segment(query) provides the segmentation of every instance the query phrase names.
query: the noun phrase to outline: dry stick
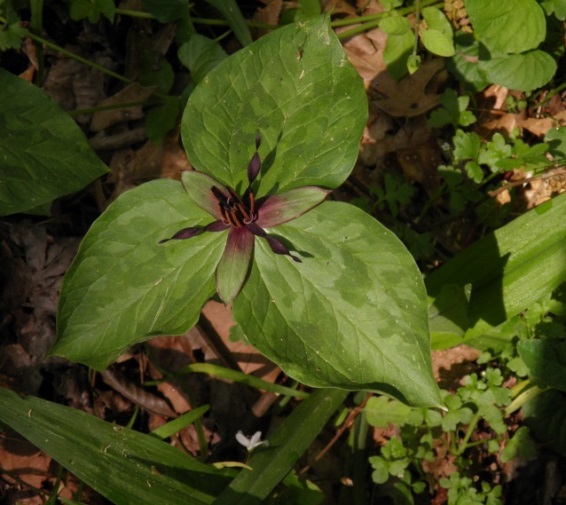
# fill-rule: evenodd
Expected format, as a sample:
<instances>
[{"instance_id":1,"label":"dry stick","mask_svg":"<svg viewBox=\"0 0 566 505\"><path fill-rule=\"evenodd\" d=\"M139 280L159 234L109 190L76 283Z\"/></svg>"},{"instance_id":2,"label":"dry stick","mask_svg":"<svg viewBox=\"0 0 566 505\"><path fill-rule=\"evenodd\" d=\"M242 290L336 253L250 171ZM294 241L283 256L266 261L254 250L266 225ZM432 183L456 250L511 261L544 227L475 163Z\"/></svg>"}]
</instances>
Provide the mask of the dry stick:
<instances>
[{"instance_id":1,"label":"dry stick","mask_svg":"<svg viewBox=\"0 0 566 505\"><path fill-rule=\"evenodd\" d=\"M315 457L312 462L308 464L298 472L298 475L303 475L331 449L344 432L352 426L357 416L361 414L371 396L373 396L373 393L368 393L364 401L350 412L344 422L337 431L332 439L328 443Z\"/></svg>"},{"instance_id":2,"label":"dry stick","mask_svg":"<svg viewBox=\"0 0 566 505\"><path fill-rule=\"evenodd\" d=\"M546 173L535 176L530 177L526 177L518 181L506 182L506 184L495 190L489 191L488 194L492 197L496 196L509 188L523 185L535 180L544 180L551 179L558 175L565 174L566 176L566 168L557 168Z\"/></svg>"},{"instance_id":3,"label":"dry stick","mask_svg":"<svg viewBox=\"0 0 566 505\"><path fill-rule=\"evenodd\" d=\"M123 376L120 372L110 370L106 370L101 373L104 382L133 403L147 410L163 416L173 418L177 416L176 412L168 405L167 401L148 392L144 389L131 382Z\"/></svg>"}]
</instances>

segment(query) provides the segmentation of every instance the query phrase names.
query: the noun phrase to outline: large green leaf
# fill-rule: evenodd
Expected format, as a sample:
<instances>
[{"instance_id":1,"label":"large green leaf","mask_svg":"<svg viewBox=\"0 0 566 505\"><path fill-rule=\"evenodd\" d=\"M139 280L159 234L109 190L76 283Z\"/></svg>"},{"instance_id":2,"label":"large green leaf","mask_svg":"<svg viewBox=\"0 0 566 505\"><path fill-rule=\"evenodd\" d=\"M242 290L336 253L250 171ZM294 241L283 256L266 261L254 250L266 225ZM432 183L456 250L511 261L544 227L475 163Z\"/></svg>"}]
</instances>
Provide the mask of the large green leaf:
<instances>
[{"instance_id":1,"label":"large green leaf","mask_svg":"<svg viewBox=\"0 0 566 505\"><path fill-rule=\"evenodd\" d=\"M465 338L479 337L487 330L504 322L558 287L566 278L566 193L547 203L542 209L534 209L477 242L445 264L426 279L428 294L436 299L436 310L432 312L433 344L435 337L435 329L442 330L444 345L454 345L462 341L460 330L454 332L454 337L451 341L445 333L449 325L441 319L446 318L464 331L468 330ZM463 290L471 287L469 306L465 296L454 296L452 300L440 298L447 286L458 286ZM466 322L473 328L461 327Z\"/></svg>"},{"instance_id":2,"label":"large green leaf","mask_svg":"<svg viewBox=\"0 0 566 505\"><path fill-rule=\"evenodd\" d=\"M30 210L52 201L56 198L79 190L108 170L92 150L82 132L70 117L55 104L46 94L36 87L0 68L0 215L6 215Z\"/></svg>"},{"instance_id":3,"label":"large green leaf","mask_svg":"<svg viewBox=\"0 0 566 505\"><path fill-rule=\"evenodd\" d=\"M192 164L229 186L236 187L244 183L248 164L255 150L255 139L258 132L263 136L259 151L264 165L258 196L310 184L335 188L347 178L357 158L359 141L367 116L367 102L361 79L349 63L339 42L328 26L327 19L322 17L282 28L264 37L224 61L208 74L191 95L182 120L182 138Z\"/></svg>"},{"instance_id":4,"label":"large green leaf","mask_svg":"<svg viewBox=\"0 0 566 505\"><path fill-rule=\"evenodd\" d=\"M221 472L190 457L156 438L105 422L84 412L33 397L24 399L10 391L0 388L0 420L44 451L86 483L117 505L186 504L208 504L214 502L214 496L230 482Z\"/></svg>"},{"instance_id":5,"label":"large green leaf","mask_svg":"<svg viewBox=\"0 0 566 505\"><path fill-rule=\"evenodd\" d=\"M542 87L550 81L556 72L557 66L556 62L552 56L545 52L540 50L533 50L522 54L506 55L493 55L487 60L478 62L479 70L485 73L486 77L492 82L511 89L523 91L530 91Z\"/></svg>"},{"instance_id":6,"label":"large green leaf","mask_svg":"<svg viewBox=\"0 0 566 505\"><path fill-rule=\"evenodd\" d=\"M492 51L504 53L518 53L536 48L546 37L546 21L543 10L536 0L466 0L465 5L476 36L482 42Z\"/></svg>"},{"instance_id":7,"label":"large green leaf","mask_svg":"<svg viewBox=\"0 0 566 505\"><path fill-rule=\"evenodd\" d=\"M212 218L193 203L178 182L159 179L122 194L101 216L93 225L85 237L74 261L64 279L58 312L57 327L57 340L51 353L101 369L105 368L129 346L155 335L185 333L196 321L203 305L215 291L214 272L226 241L226 233L206 233L188 240L175 240L162 244L157 243L183 228L211 222Z\"/></svg>"},{"instance_id":8,"label":"large green leaf","mask_svg":"<svg viewBox=\"0 0 566 505\"><path fill-rule=\"evenodd\" d=\"M566 342L556 339L550 339L544 340L536 339L520 341L518 347L519 353L529 370L529 375L539 384L543 387L548 386L566 392Z\"/></svg>"},{"instance_id":9,"label":"large green leaf","mask_svg":"<svg viewBox=\"0 0 566 505\"><path fill-rule=\"evenodd\" d=\"M269 230L286 240L302 259L302 263L295 263L287 257L275 256L263 240L257 240L253 265L244 289L234 302L234 315L252 345L278 364L292 377L312 386L384 391L414 405L433 406L441 403L431 370L427 310L424 286L418 269L410 254L395 236L367 214L348 204L327 202L297 219Z\"/></svg>"}]
</instances>

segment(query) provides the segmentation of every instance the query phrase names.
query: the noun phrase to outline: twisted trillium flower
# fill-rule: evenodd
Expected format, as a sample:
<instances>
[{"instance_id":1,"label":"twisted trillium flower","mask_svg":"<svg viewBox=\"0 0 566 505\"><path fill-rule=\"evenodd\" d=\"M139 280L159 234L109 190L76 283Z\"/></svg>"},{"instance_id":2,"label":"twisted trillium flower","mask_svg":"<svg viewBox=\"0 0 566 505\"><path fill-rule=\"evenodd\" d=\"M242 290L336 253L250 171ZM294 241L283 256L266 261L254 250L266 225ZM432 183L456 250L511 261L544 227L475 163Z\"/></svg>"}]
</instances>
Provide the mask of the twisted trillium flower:
<instances>
[{"instance_id":1,"label":"twisted trillium flower","mask_svg":"<svg viewBox=\"0 0 566 505\"><path fill-rule=\"evenodd\" d=\"M182 175L182 182L190 198L200 207L216 219L208 225L184 228L180 230L171 237L162 241L189 239L203 232L220 232L228 230L226 246L216 270L216 288L221 299L226 303L231 302L240 291L245 280L253 255L255 237L259 237L267 241L274 254L286 255L300 264L301 259L291 253L286 245L278 238L265 231L295 219L322 202L330 191L316 186L304 186L256 200L252 186L261 171L261 161L258 151L262 139L259 134L256 139L256 150L249 164L247 174L248 186L241 197L235 190L222 184L209 175L196 171L185 171Z\"/></svg>"}]
</instances>

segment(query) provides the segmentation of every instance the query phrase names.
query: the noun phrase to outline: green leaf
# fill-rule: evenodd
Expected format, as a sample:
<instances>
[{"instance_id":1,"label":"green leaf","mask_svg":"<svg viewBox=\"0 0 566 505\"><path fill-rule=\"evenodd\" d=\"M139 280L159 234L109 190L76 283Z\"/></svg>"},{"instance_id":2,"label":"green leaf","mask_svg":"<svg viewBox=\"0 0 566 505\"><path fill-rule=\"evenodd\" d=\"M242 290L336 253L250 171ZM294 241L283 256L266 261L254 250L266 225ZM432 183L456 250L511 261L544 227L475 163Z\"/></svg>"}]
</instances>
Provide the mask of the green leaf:
<instances>
[{"instance_id":1,"label":"green leaf","mask_svg":"<svg viewBox=\"0 0 566 505\"><path fill-rule=\"evenodd\" d=\"M410 254L394 235L364 212L348 204L326 202L295 220L269 230L290 244L291 251L297 251L303 262L298 264L286 257L275 256L263 240L256 241L254 260L248 280L233 305L234 316L252 345L282 367L284 371L297 380L316 387L335 387L347 389L383 391L413 405L438 406L441 402L431 371L426 299L420 274Z\"/></svg>"},{"instance_id":2,"label":"green leaf","mask_svg":"<svg viewBox=\"0 0 566 505\"><path fill-rule=\"evenodd\" d=\"M164 101L164 103L153 108L147 113L145 121L145 127L148 137L156 144L161 144L166 134L177 126L177 119L180 113L180 100L176 97L167 97Z\"/></svg>"},{"instance_id":3,"label":"green leaf","mask_svg":"<svg viewBox=\"0 0 566 505\"><path fill-rule=\"evenodd\" d=\"M152 50L141 50L139 61L140 82L142 86L149 87L155 86L159 92L166 94L171 88L174 82L175 76L171 65L164 56Z\"/></svg>"},{"instance_id":4,"label":"green leaf","mask_svg":"<svg viewBox=\"0 0 566 505\"><path fill-rule=\"evenodd\" d=\"M471 132L467 133L461 130L457 130L453 138L454 146L454 155L456 159L460 161L469 160L477 160L481 149L481 140L478 134Z\"/></svg>"},{"instance_id":5,"label":"green leaf","mask_svg":"<svg viewBox=\"0 0 566 505\"><path fill-rule=\"evenodd\" d=\"M566 159L566 127L557 127L549 130L547 132L544 139L544 142L549 145L549 151L552 156L556 158L561 158Z\"/></svg>"},{"instance_id":6,"label":"green leaf","mask_svg":"<svg viewBox=\"0 0 566 505\"><path fill-rule=\"evenodd\" d=\"M90 147L79 127L43 92L36 87L0 68L0 111L0 131L4 132L0 138L0 215L6 215L29 210L52 201L56 198L79 190L95 179L107 172L107 169Z\"/></svg>"},{"instance_id":7,"label":"green leaf","mask_svg":"<svg viewBox=\"0 0 566 505\"><path fill-rule=\"evenodd\" d=\"M143 4L148 11L159 21L165 23L178 20L186 16L189 9L189 4L188 0L143 0Z\"/></svg>"},{"instance_id":8,"label":"green leaf","mask_svg":"<svg viewBox=\"0 0 566 505\"><path fill-rule=\"evenodd\" d=\"M511 89L528 92L541 87L548 83L552 79L556 72L557 66L556 62L552 56L545 52L540 50L534 50L522 54L506 55L495 55L488 60L479 62L479 66L489 80L494 83Z\"/></svg>"},{"instance_id":9,"label":"green leaf","mask_svg":"<svg viewBox=\"0 0 566 505\"><path fill-rule=\"evenodd\" d=\"M529 370L529 374L536 382L542 386L548 386L566 392L566 342L553 339L546 340L535 339L518 342L518 350L520 355Z\"/></svg>"},{"instance_id":10,"label":"green leaf","mask_svg":"<svg viewBox=\"0 0 566 505\"><path fill-rule=\"evenodd\" d=\"M259 151L264 167L257 196L311 184L335 188L347 178L357 158L359 141L367 115L367 100L360 77L349 63L338 40L329 28L325 17L281 28L227 59L213 69L192 93L183 117L181 131L184 145L194 166L229 186L236 188L247 186L246 169L255 149L255 140L258 130L263 135Z\"/></svg>"},{"instance_id":11,"label":"green leaf","mask_svg":"<svg viewBox=\"0 0 566 505\"><path fill-rule=\"evenodd\" d=\"M221 472L190 457L156 438L105 422L84 412L33 397L21 398L11 391L0 388L0 421L8 425L73 473L80 479L117 505L137 504L148 505L155 503L180 504L211 504L217 492L228 484L228 479Z\"/></svg>"},{"instance_id":12,"label":"green leaf","mask_svg":"<svg viewBox=\"0 0 566 505\"><path fill-rule=\"evenodd\" d=\"M483 238L455 257L425 279L429 296L438 297L444 285L456 284L462 288L469 284L472 288L468 316L472 325L477 322L484 323L475 331L471 331L467 338L479 337L485 330L501 323L515 315L558 287L566 277L566 222L564 218L566 211L566 194L554 198L550 209L542 215L533 209L502 228ZM446 306L442 315L449 314L450 307ZM455 323L461 323L461 319L450 319Z\"/></svg>"},{"instance_id":13,"label":"green leaf","mask_svg":"<svg viewBox=\"0 0 566 505\"><path fill-rule=\"evenodd\" d=\"M237 4L236 0L205 0L222 14L231 27L242 46L246 46L252 44L252 39L250 31L242 14Z\"/></svg>"},{"instance_id":14,"label":"green leaf","mask_svg":"<svg viewBox=\"0 0 566 505\"><path fill-rule=\"evenodd\" d=\"M488 47L490 51L505 53L519 53L536 48L546 38L546 21L543 10L535 0L500 0L496 2L492 0L466 0L466 9L474 30L476 37Z\"/></svg>"},{"instance_id":15,"label":"green leaf","mask_svg":"<svg viewBox=\"0 0 566 505\"><path fill-rule=\"evenodd\" d=\"M502 462L506 463L513 459L519 459L522 461L529 461L535 458L538 454L536 443L532 438L530 434L530 430L525 426L521 426L514 434L501 452L501 458Z\"/></svg>"},{"instance_id":16,"label":"green leaf","mask_svg":"<svg viewBox=\"0 0 566 505\"><path fill-rule=\"evenodd\" d=\"M453 31L450 23L442 11L435 7L425 7L422 11L422 16L426 22L427 28L420 34L425 48L434 54L445 57L449 57L455 55L455 50L453 40Z\"/></svg>"},{"instance_id":17,"label":"green leaf","mask_svg":"<svg viewBox=\"0 0 566 505\"><path fill-rule=\"evenodd\" d=\"M440 31L432 29L428 29L421 33L421 39L426 49L432 53L444 57L449 57L455 55L455 49L451 38L446 36Z\"/></svg>"},{"instance_id":18,"label":"green leaf","mask_svg":"<svg viewBox=\"0 0 566 505\"><path fill-rule=\"evenodd\" d=\"M566 456L566 424L563 419L566 419L566 400L564 394L556 390L549 390L524 403L523 410L526 425L532 430L538 441L549 445L555 451L563 456Z\"/></svg>"},{"instance_id":19,"label":"green leaf","mask_svg":"<svg viewBox=\"0 0 566 505\"><path fill-rule=\"evenodd\" d=\"M468 315L469 291L464 287L456 285L444 284L429 308L429 321L432 340L434 348L442 348L449 347L455 337L457 343L464 334L465 330L470 325Z\"/></svg>"},{"instance_id":20,"label":"green leaf","mask_svg":"<svg viewBox=\"0 0 566 505\"><path fill-rule=\"evenodd\" d=\"M89 22L94 23L98 22L101 14L102 14L113 23L115 14L116 8L113 0L71 0L70 5L70 15L73 20L77 21L88 18Z\"/></svg>"},{"instance_id":21,"label":"green leaf","mask_svg":"<svg viewBox=\"0 0 566 505\"><path fill-rule=\"evenodd\" d=\"M156 335L175 335L183 333L196 323L203 305L215 292L214 273L226 242L226 233L207 233L185 240L173 240L163 244L158 243L184 227L208 224L213 219L192 202L178 182L167 180L158 180L140 186L121 195L94 223L81 244L77 256L65 276L58 309L57 328L57 340L50 353L86 364L97 369L104 369L128 347Z\"/></svg>"},{"instance_id":22,"label":"green leaf","mask_svg":"<svg viewBox=\"0 0 566 505\"><path fill-rule=\"evenodd\" d=\"M264 503L269 494L274 488L288 473L322 430L332 414L338 409L347 396L346 392L335 390L323 389L314 392L296 408L292 412L279 427L275 433L269 437L269 447L257 449L248 463L254 470L241 472L218 498L214 505L240 505Z\"/></svg>"},{"instance_id":23,"label":"green leaf","mask_svg":"<svg viewBox=\"0 0 566 505\"><path fill-rule=\"evenodd\" d=\"M190 70L192 79L196 83L201 82L208 73L228 56L219 43L213 40L198 34L195 34L190 37L189 41L181 45L178 51L179 60Z\"/></svg>"},{"instance_id":24,"label":"green leaf","mask_svg":"<svg viewBox=\"0 0 566 505\"><path fill-rule=\"evenodd\" d=\"M478 64L479 53L480 46L476 39L471 34L459 32L454 39L456 55L446 61L447 69L470 90L474 92L479 92L489 85L490 81L486 78L485 74L480 68Z\"/></svg>"},{"instance_id":25,"label":"green leaf","mask_svg":"<svg viewBox=\"0 0 566 505\"><path fill-rule=\"evenodd\" d=\"M25 36L26 36L28 32L26 28L22 27L19 20L11 24L6 25L4 29L0 30L0 51L5 51L9 49L19 49Z\"/></svg>"},{"instance_id":26,"label":"green leaf","mask_svg":"<svg viewBox=\"0 0 566 505\"><path fill-rule=\"evenodd\" d=\"M415 36L407 19L403 17L388 17L379 22L379 27L388 35L383 57L389 73L397 80L407 73L407 65L409 57L413 50L415 42ZM418 64L415 69L418 68Z\"/></svg>"},{"instance_id":27,"label":"green leaf","mask_svg":"<svg viewBox=\"0 0 566 505\"><path fill-rule=\"evenodd\" d=\"M367 422L372 426L383 428L387 428L391 424L397 427L401 427L407 424L415 426L420 426L423 422L423 415L421 411L410 407L396 400L391 399L384 396L372 396L368 401L364 410L367 418Z\"/></svg>"}]
</instances>

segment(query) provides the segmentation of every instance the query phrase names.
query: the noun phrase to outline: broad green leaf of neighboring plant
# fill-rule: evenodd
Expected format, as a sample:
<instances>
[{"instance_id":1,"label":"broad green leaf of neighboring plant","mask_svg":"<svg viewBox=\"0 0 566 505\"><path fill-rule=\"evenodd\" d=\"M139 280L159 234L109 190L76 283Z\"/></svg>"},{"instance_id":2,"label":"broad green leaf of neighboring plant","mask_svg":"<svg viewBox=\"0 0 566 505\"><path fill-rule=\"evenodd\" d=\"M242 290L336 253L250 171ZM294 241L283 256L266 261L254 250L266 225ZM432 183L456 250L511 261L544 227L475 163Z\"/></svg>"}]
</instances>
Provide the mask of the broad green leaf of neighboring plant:
<instances>
[{"instance_id":1,"label":"broad green leaf of neighboring plant","mask_svg":"<svg viewBox=\"0 0 566 505\"><path fill-rule=\"evenodd\" d=\"M102 13L110 22L114 22L116 7L113 0L70 0L70 15L73 20L77 21L88 18L89 22L94 23L98 22Z\"/></svg>"},{"instance_id":2,"label":"broad green leaf of neighboring plant","mask_svg":"<svg viewBox=\"0 0 566 505\"><path fill-rule=\"evenodd\" d=\"M244 46L246 46L252 43L252 39L250 31L245 19L242 14L237 4L236 0L205 0L221 13L231 27L239 42Z\"/></svg>"},{"instance_id":3,"label":"broad green leaf of neighboring plant","mask_svg":"<svg viewBox=\"0 0 566 505\"><path fill-rule=\"evenodd\" d=\"M456 297L451 301L445 298L434 317L438 319L434 326L449 328L449 320L461 329L455 333L451 343L446 332L442 338L445 346L462 343L461 330L466 331L464 339L478 338L489 334L491 329L516 315L558 287L566 278L566 193L553 199L545 213L534 209L480 240L458 255L427 277L426 284L429 295L438 300L445 286L453 285L471 291L468 304L467 297ZM442 317L449 319L445 324L441 324Z\"/></svg>"},{"instance_id":4,"label":"broad green leaf of neighboring plant","mask_svg":"<svg viewBox=\"0 0 566 505\"><path fill-rule=\"evenodd\" d=\"M191 77L195 84L201 82L209 71L210 71L228 56L219 43L207 37L197 34L195 34L190 37L189 41L181 45L178 51L178 56L181 63L187 67L191 73Z\"/></svg>"},{"instance_id":5,"label":"broad green leaf of neighboring plant","mask_svg":"<svg viewBox=\"0 0 566 505\"><path fill-rule=\"evenodd\" d=\"M253 153L256 134L261 132L263 165L258 197L275 191L280 192L296 187L310 185L335 188L347 178L357 157L359 140L367 117L367 102L361 80L349 62L339 42L328 26L325 18L321 17L279 29L225 60L209 73L191 95L183 117L181 131L183 142L193 166L231 187L242 188L246 178L246 168Z\"/></svg>"},{"instance_id":6,"label":"broad green leaf of neighboring plant","mask_svg":"<svg viewBox=\"0 0 566 505\"><path fill-rule=\"evenodd\" d=\"M0 422L9 426L82 480L117 505L166 503L172 505L194 504L199 505L213 503L216 494L230 482L226 474L187 455L154 437L108 423L81 411L33 397L21 398L13 392L0 388Z\"/></svg>"},{"instance_id":7,"label":"broad green leaf of neighboring plant","mask_svg":"<svg viewBox=\"0 0 566 505\"><path fill-rule=\"evenodd\" d=\"M540 50L533 50L521 54L505 55L500 55L494 54L487 60L480 60L478 64L479 68L486 75L487 79L492 82L508 88L527 92L542 87L550 81L556 72L557 68L556 62L552 56L545 52Z\"/></svg>"},{"instance_id":8,"label":"broad green leaf of neighboring plant","mask_svg":"<svg viewBox=\"0 0 566 505\"><path fill-rule=\"evenodd\" d=\"M189 4L188 0L142 0L143 6L160 22L165 23L178 20L186 16L189 10Z\"/></svg>"},{"instance_id":9,"label":"broad green leaf of neighboring plant","mask_svg":"<svg viewBox=\"0 0 566 505\"><path fill-rule=\"evenodd\" d=\"M95 179L107 172L107 168L91 149L86 139L76 123L43 92L36 87L0 68L0 133L0 215L7 215L30 210L51 202L58 197L80 190Z\"/></svg>"},{"instance_id":10,"label":"broad green leaf of neighboring plant","mask_svg":"<svg viewBox=\"0 0 566 505\"><path fill-rule=\"evenodd\" d=\"M566 392L566 342L555 339L539 340L541 339L532 339L518 342L518 349L519 353L529 370L529 375L542 387L551 387Z\"/></svg>"},{"instance_id":11,"label":"broad green leaf of neighboring plant","mask_svg":"<svg viewBox=\"0 0 566 505\"><path fill-rule=\"evenodd\" d=\"M491 51L503 53L519 53L537 48L546 37L546 21L543 10L536 0L466 0L465 6L476 36Z\"/></svg>"},{"instance_id":12,"label":"broad green leaf of neighboring plant","mask_svg":"<svg viewBox=\"0 0 566 505\"><path fill-rule=\"evenodd\" d=\"M236 299L233 306L234 316L251 344L276 363L291 376L311 386L383 391L414 405L435 406L441 403L437 387L431 374L426 298L420 274L412 257L396 236L364 212L348 204L327 202L285 225L278 226L273 231L301 252L303 262L299 264L274 255L261 241L257 243L251 272L242 292Z\"/></svg>"},{"instance_id":13,"label":"broad green leaf of neighboring plant","mask_svg":"<svg viewBox=\"0 0 566 505\"><path fill-rule=\"evenodd\" d=\"M550 445L554 451L566 457L566 424L564 420L566 417L566 399L564 393L556 390L550 390L538 395L526 402L523 406L523 412L526 425L532 430L538 441Z\"/></svg>"},{"instance_id":14,"label":"broad green leaf of neighboring plant","mask_svg":"<svg viewBox=\"0 0 566 505\"><path fill-rule=\"evenodd\" d=\"M122 194L97 220L85 236L74 261L65 276L58 308L57 327L57 340L50 353L100 369L107 368L127 347L156 335L171 334L182 334L196 323L202 307L215 291L214 272L224 246L220 234L204 234L193 239L189 248L186 243L179 242L166 246L158 243L184 226L209 222L209 216L188 198L180 183L168 180L160 180L148 183Z\"/></svg>"}]
</instances>

